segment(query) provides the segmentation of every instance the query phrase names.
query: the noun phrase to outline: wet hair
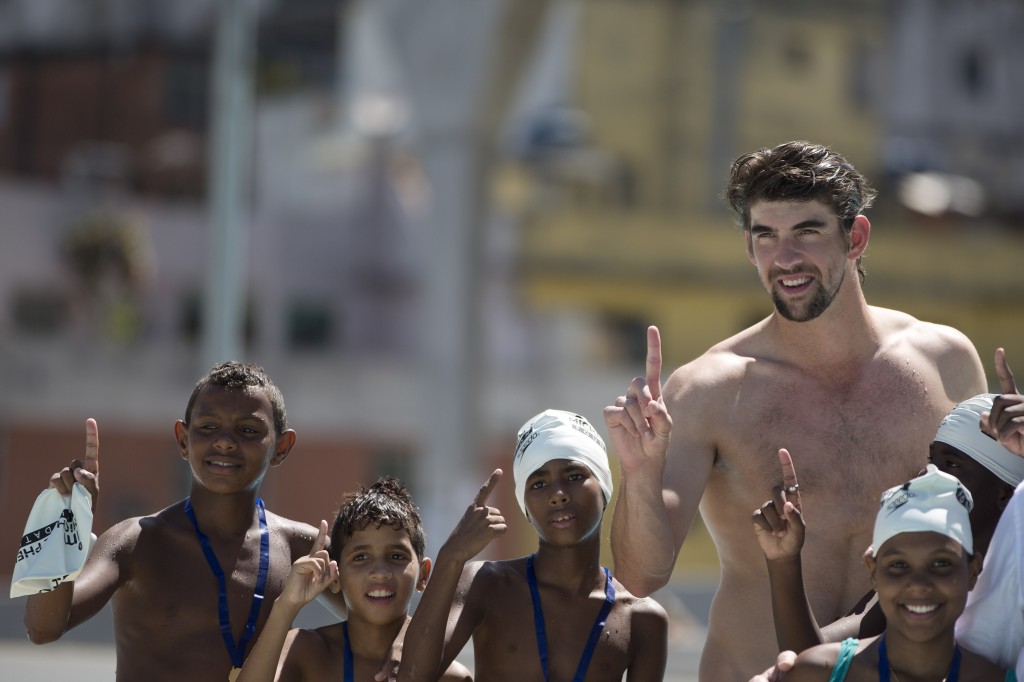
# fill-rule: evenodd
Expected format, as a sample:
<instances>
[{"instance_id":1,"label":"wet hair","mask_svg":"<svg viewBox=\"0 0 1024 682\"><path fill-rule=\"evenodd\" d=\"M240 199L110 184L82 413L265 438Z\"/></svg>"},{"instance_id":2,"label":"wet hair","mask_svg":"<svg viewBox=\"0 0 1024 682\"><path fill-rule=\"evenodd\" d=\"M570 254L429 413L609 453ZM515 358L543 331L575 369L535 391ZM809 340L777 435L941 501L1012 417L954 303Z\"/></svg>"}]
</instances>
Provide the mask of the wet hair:
<instances>
[{"instance_id":1,"label":"wet hair","mask_svg":"<svg viewBox=\"0 0 1024 682\"><path fill-rule=\"evenodd\" d=\"M844 231L849 234L856 217L871 206L877 193L863 176L843 157L826 146L803 141L791 141L772 148L764 148L740 156L732 163L729 179L723 194L727 204L736 212L741 228L746 231L750 229L750 206L758 201L819 201L834 210ZM864 272L858 257L857 266L860 279L864 280Z\"/></svg>"},{"instance_id":2,"label":"wet hair","mask_svg":"<svg viewBox=\"0 0 1024 682\"><path fill-rule=\"evenodd\" d=\"M425 539L422 520L407 488L394 477L381 477L369 489L361 484L358 492L347 494L331 527L329 552L332 559L339 561L342 548L355 532L364 530L372 523L376 529L386 524L396 530L403 530L407 532L418 558L423 559L425 552Z\"/></svg>"},{"instance_id":3,"label":"wet hair","mask_svg":"<svg viewBox=\"0 0 1024 682\"><path fill-rule=\"evenodd\" d=\"M280 436L287 428L287 418L283 395L261 366L235 361L228 361L213 366L210 371L197 382L186 406L184 423L188 425L196 401L199 395L207 386L212 385L232 389L244 389L257 386L263 390L271 405L275 431Z\"/></svg>"}]
</instances>

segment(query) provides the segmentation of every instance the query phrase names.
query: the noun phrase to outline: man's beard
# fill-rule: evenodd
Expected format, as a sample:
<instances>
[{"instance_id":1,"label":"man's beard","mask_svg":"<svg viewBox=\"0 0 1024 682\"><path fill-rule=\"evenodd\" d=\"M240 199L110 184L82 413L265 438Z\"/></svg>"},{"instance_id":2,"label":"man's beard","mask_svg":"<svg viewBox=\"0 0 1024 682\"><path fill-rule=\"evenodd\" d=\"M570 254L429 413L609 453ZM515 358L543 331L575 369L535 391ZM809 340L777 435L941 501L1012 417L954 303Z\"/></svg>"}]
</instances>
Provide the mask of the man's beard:
<instances>
[{"instance_id":1,"label":"man's beard","mask_svg":"<svg viewBox=\"0 0 1024 682\"><path fill-rule=\"evenodd\" d=\"M825 289L821 284L821 278L817 278L817 286L804 310L799 315L778 292L774 286L770 291L772 299L776 309L781 316L788 320L796 322L804 322L813 320L820 316L831 304L839 290L845 278L845 270L841 270L837 284L831 291Z\"/></svg>"}]
</instances>

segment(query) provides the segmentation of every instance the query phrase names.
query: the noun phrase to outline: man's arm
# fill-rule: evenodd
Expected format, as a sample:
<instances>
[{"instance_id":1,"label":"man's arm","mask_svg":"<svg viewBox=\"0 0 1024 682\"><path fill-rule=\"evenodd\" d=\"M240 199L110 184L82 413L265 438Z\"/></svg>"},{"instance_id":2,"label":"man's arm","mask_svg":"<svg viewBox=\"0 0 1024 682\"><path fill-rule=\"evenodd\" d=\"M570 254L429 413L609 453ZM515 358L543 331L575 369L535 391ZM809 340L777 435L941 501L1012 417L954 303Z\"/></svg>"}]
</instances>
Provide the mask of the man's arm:
<instances>
[{"instance_id":1,"label":"man's arm","mask_svg":"<svg viewBox=\"0 0 1024 682\"><path fill-rule=\"evenodd\" d=\"M406 633L401 662L398 669L398 681L405 682L439 679L472 635L479 620L481 611L476 603L482 594L473 586L481 564L465 565L495 537L505 532L506 525L499 509L487 506L487 500L501 476L501 470L496 470L482 487L440 550L429 580Z\"/></svg>"},{"instance_id":2,"label":"man's arm","mask_svg":"<svg viewBox=\"0 0 1024 682\"><path fill-rule=\"evenodd\" d=\"M660 336L655 326L648 329L648 350L646 376L634 379L626 393L603 411L611 445L620 459L621 473L618 498L613 515L611 537L616 576L635 596L646 596L665 585L671 576L679 550L694 518L715 456L694 404L688 366L675 372L662 392L660 375L662 364Z\"/></svg>"}]
</instances>

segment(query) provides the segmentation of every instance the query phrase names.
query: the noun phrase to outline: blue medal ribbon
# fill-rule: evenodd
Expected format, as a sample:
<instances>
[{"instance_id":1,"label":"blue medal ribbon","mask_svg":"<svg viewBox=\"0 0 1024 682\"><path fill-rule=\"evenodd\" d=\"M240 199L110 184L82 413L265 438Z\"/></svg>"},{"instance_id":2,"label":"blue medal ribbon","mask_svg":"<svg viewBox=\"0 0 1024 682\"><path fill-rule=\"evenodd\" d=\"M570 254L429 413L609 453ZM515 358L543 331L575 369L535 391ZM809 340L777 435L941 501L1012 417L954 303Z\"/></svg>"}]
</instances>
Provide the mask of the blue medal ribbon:
<instances>
[{"instance_id":1,"label":"blue medal ribbon","mask_svg":"<svg viewBox=\"0 0 1024 682\"><path fill-rule=\"evenodd\" d=\"M890 682L890 666L887 655L885 636L884 634L880 638L878 668L879 682ZM945 682L958 682L961 653L959 646L955 645L953 658Z\"/></svg>"},{"instance_id":2,"label":"blue medal ribbon","mask_svg":"<svg viewBox=\"0 0 1024 682\"><path fill-rule=\"evenodd\" d=\"M616 593L610 571L606 568L602 568L605 575L605 600L594 622L572 682L583 682L590 664L594 652L606 624L607 618L614 603ZM526 564L527 576L533 603L535 626L538 648L545 680L549 680L548 667L548 650L545 624L538 586L533 564L535 554L531 554L527 559Z\"/></svg>"},{"instance_id":3,"label":"blue medal ribbon","mask_svg":"<svg viewBox=\"0 0 1024 682\"><path fill-rule=\"evenodd\" d=\"M354 662L349 639L348 632L347 621L343 621L342 626L343 630L344 648L344 682L354 682Z\"/></svg>"},{"instance_id":4,"label":"blue medal ribbon","mask_svg":"<svg viewBox=\"0 0 1024 682\"><path fill-rule=\"evenodd\" d=\"M269 564L269 537L263 501L257 497L256 506L258 511L260 532L260 554L258 574L252 603L244 631L236 645L232 633L228 605L225 575L210 544L208 537L200 530L189 498L185 499L184 510L191 522L207 562L217 581L220 630L234 667L239 668L243 665L248 645L254 633L262 604L268 576Z\"/></svg>"}]
</instances>

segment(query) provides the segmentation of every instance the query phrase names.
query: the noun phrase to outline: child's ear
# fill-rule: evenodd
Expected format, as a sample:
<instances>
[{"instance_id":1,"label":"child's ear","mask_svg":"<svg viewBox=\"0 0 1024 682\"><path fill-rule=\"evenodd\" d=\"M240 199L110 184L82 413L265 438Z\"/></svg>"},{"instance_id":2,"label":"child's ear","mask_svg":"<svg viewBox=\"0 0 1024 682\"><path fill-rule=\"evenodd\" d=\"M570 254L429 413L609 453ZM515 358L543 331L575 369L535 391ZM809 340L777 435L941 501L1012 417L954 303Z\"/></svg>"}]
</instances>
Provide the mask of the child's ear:
<instances>
[{"instance_id":1,"label":"child's ear","mask_svg":"<svg viewBox=\"0 0 1024 682\"><path fill-rule=\"evenodd\" d=\"M430 557L425 557L420 563L420 567L419 578L416 585L417 591L423 591L425 588L431 572L432 564Z\"/></svg>"},{"instance_id":2,"label":"child's ear","mask_svg":"<svg viewBox=\"0 0 1024 682\"><path fill-rule=\"evenodd\" d=\"M275 446L275 452L270 461L271 466L278 466L285 460L296 442L296 434L294 430L288 429L279 436Z\"/></svg>"},{"instance_id":3,"label":"child's ear","mask_svg":"<svg viewBox=\"0 0 1024 682\"><path fill-rule=\"evenodd\" d=\"M179 453L182 458L188 460L188 432L187 425L181 420L177 420L174 425L174 430L175 440L179 448Z\"/></svg>"},{"instance_id":4,"label":"child's ear","mask_svg":"<svg viewBox=\"0 0 1024 682\"><path fill-rule=\"evenodd\" d=\"M862 557L869 572L872 588L874 588L876 581L876 577L875 575L877 566L877 562L875 558L871 553L871 548L869 548Z\"/></svg>"},{"instance_id":5,"label":"child's ear","mask_svg":"<svg viewBox=\"0 0 1024 682\"><path fill-rule=\"evenodd\" d=\"M975 552L968 565L969 575L968 591L973 589L982 570L983 566L983 555L979 552Z\"/></svg>"}]
</instances>

